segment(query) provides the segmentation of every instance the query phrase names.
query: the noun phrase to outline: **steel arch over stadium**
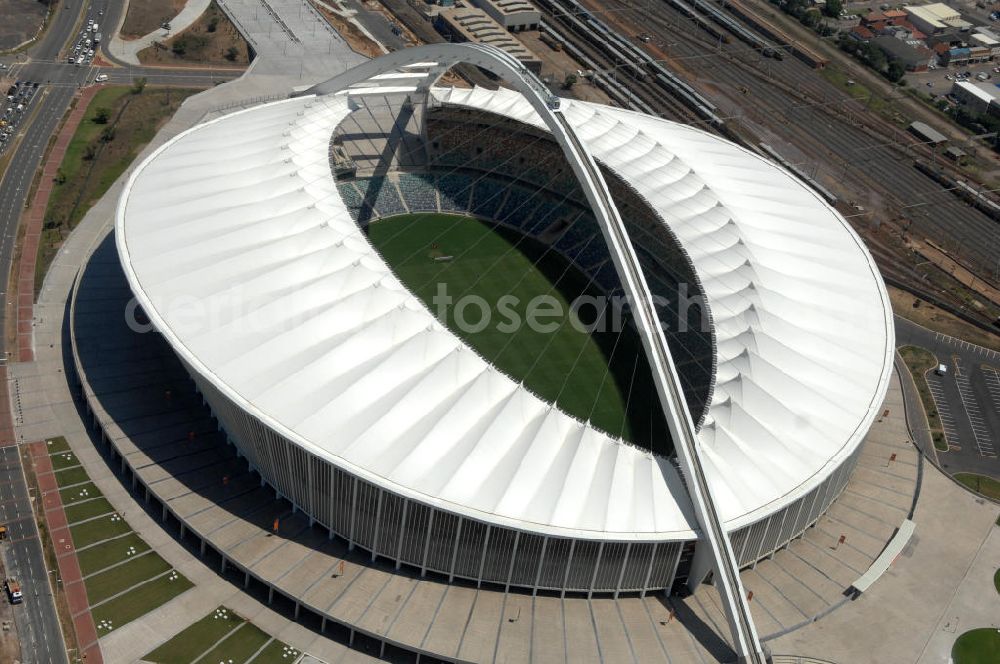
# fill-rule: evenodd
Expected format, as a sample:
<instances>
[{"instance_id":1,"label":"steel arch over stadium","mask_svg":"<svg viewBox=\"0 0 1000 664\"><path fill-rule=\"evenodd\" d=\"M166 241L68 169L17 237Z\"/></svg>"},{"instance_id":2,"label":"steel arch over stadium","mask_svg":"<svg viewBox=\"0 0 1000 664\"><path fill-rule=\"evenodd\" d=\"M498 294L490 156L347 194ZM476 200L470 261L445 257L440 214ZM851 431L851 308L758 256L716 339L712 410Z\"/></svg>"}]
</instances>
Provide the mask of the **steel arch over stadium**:
<instances>
[{"instance_id":1,"label":"steel arch over stadium","mask_svg":"<svg viewBox=\"0 0 1000 664\"><path fill-rule=\"evenodd\" d=\"M612 592L669 588L697 538L704 505L693 506L673 461L627 445L545 403L471 351L404 288L362 235L339 194L329 161L330 137L352 109L352 98L400 93L433 105L491 114L545 129L561 128L582 162L595 159L634 188L678 238L703 286L715 329L716 382L695 453L741 567L769 554L814 522L844 489L862 440L881 407L892 366L893 337L888 297L870 255L842 217L793 176L753 153L696 129L615 108L564 100L556 115L546 94L507 61L498 66L481 46L442 45L393 54L288 100L225 116L176 136L136 168L117 207L116 232L121 261L138 302L181 358L234 444L268 483L316 521L356 545L404 565L479 582L563 591ZM517 90L454 89L429 87L456 61L480 64L503 75ZM678 426L692 428L684 404L667 412Z\"/></svg>"}]
</instances>

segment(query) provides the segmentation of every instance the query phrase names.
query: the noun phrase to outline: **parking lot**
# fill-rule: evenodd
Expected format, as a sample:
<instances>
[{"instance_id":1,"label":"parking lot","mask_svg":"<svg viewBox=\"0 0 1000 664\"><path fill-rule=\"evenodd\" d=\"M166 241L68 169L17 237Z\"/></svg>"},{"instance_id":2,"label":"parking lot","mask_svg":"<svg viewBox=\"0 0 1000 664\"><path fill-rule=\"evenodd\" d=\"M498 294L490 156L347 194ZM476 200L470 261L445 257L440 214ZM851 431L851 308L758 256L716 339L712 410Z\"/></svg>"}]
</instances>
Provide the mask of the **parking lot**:
<instances>
[{"instance_id":1,"label":"parking lot","mask_svg":"<svg viewBox=\"0 0 1000 664\"><path fill-rule=\"evenodd\" d=\"M909 343L929 349L946 368L942 374L935 370L928 371L925 377L939 415L950 451L937 453L941 466L950 473L969 472L1000 478L1000 353L924 329L897 318L897 342L901 345Z\"/></svg>"},{"instance_id":2,"label":"parking lot","mask_svg":"<svg viewBox=\"0 0 1000 664\"><path fill-rule=\"evenodd\" d=\"M958 75L968 73L967 81L973 83L1000 83L1000 73L993 70L998 68L999 62L985 62L965 65L948 67L941 67L921 73L907 73L906 82L915 89L933 95L948 95L955 81L960 79ZM985 79L978 78L980 74L985 75Z\"/></svg>"}]
</instances>

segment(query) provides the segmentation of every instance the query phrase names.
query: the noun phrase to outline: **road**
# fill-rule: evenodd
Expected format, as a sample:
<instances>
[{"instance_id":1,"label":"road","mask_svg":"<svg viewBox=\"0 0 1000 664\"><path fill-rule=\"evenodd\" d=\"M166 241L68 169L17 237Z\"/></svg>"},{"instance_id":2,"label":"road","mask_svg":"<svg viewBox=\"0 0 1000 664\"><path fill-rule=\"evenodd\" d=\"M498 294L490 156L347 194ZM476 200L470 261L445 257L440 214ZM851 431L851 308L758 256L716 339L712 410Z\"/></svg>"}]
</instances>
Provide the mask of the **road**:
<instances>
[{"instance_id":1,"label":"road","mask_svg":"<svg viewBox=\"0 0 1000 664\"><path fill-rule=\"evenodd\" d=\"M24 603L13 607L18 636L21 646L21 662L55 663L67 661L49 582L28 491L24 481L17 445L0 446L0 520L8 527L8 540L1 545L7 573L20 581L24 595Z\"/></svg>"},{"instance_id":2,"label":"road","mask_svg":"<svg viewBox=\"0 0 1000 664\"><path fill-rule=\"evenodd\" d=\"M85 73L81 70L71 71L54 63L61 49L74 36L76 26L86 7L81 6L75 11L67 4L63 4L40 42L17 59L13 74L22 80L39 81L40 87L34 113L20 129L22 139L12 155L10 165L0 182L0 267L5 275L9 275L19 219L24 207L34 174L40 163L50 137L56 129ZM68 661L43 552L19 455L19 448L15 441L0 441L6 445L0 449L0 518L8 526L9 540L1 546L7 575L18 578L25 593L24 604L13 608L23 662L53 663L58 664ZM0 329L5 329L6 307L0 307ZM11 283L6 283L2 291L11 298ZM6 345L5 335L0 335L0 344ZM0 347L6 357L7 347ZM10 385L12 394L16 386Z\"/></svg>"}]
</instances>

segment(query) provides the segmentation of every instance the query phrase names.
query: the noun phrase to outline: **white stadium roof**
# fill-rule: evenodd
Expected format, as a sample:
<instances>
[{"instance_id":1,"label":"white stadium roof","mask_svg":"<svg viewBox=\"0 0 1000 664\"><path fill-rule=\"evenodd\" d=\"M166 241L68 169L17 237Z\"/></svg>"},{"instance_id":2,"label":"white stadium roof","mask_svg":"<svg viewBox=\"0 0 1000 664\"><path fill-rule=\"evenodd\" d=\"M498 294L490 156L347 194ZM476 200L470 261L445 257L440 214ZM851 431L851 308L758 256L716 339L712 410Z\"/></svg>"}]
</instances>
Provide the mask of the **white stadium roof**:
<instances>
[{"instance_id":1,"label":"white stadium roof","mask_svg":"<svg viewBox=\"0 0 1000 664\"><path fill-rule=\"evenodd\" d=\"M672 463L620 442L544 403L470 350L405 289L362 235L338 194L329 165L330 135L350 111L345 94L302 97L256 107L196 127L169 141L136 169L119 204L116 230L120 255L130 284L150 318L188 365L273 429L345 469L406 496L485 521L556 535L649 540L691 538L697 521ZM891 370L893 347L891 309L872 258L845 221L799 180L755 154L691 127L606 106L563 100L562 111L597 159L635 187L669 225L694 262L716 325L717 381L708 415L700 433L702 461L726 527L734 529L772 513L817 486L857 447L881 407ZM437 88L433 93L440 102L492 112L542 126L529 104L517 92Z\"/></svg>"}]
</instances>

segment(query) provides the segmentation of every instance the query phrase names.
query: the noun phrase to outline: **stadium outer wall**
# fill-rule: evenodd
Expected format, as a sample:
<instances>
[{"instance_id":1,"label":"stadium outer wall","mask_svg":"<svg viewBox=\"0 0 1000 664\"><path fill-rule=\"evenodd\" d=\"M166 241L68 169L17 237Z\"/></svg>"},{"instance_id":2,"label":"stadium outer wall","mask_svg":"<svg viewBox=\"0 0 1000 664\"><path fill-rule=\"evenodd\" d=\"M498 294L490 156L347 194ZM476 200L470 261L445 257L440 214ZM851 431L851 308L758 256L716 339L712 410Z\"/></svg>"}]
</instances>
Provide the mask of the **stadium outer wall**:
<instances>
[{"instance_id":1,"label":"stadium outer wall","mask_svg":"<svg viewBox=\"0 0 1000 664\"><path fill-rule=\"evenodd\" d=\"M268 485L300 511L353 548L358 547L378 556L418 570L423 577L428 572L475 582L532 590L612 594L670 590L676 581L687 581L681 562L690 540L658 541L563 538L506 527L456 514L394 493L346 471L289 441L237 405L184 364L228 439ZM784 508L729 534L740 569L749 566L788 544L816 522L845 488L861 452L861 443L823 482Z\"/></svg>"}]
</instances>

